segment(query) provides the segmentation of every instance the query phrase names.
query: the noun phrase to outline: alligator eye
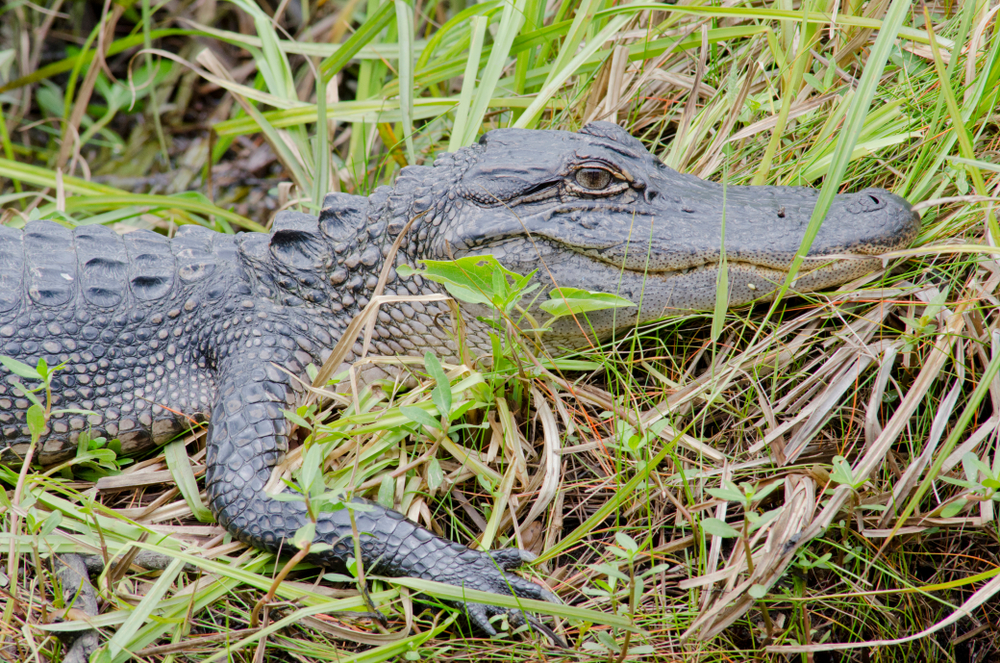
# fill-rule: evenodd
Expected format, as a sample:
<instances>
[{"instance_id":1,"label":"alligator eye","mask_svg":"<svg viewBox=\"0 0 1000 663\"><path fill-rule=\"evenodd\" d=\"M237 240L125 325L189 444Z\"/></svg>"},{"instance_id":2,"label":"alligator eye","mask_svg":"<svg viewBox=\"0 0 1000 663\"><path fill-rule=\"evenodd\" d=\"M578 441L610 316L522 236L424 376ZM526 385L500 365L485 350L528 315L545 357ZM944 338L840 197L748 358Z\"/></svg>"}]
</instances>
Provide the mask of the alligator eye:
<instances>
[{"instance_id":1,"label":"alligator eye","mask_svg":"<svg viewBox=\"0 0 1000 663\"><path fill-rule=\"evenodd\" d=\"M586 189L595 190L603 189L609 185L612 179L612 175L607 171L599 168L584 168L576 171L575 178L577 183Z\"/></svg>"}]
</instances>

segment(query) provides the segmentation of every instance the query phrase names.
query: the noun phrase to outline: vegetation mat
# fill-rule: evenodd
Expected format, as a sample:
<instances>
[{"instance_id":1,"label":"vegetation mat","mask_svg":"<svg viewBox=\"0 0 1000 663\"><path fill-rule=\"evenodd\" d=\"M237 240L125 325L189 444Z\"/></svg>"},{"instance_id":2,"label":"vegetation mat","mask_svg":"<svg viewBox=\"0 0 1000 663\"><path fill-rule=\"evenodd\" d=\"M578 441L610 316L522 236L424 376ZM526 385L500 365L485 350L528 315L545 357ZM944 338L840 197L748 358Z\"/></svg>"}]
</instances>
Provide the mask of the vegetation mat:
<instances>
[{"instance_id":1,"label":"vegetation mat","mask_svg":"<svg viewBox=\"0 0 1000 663\"><path fill-rule=\"evenodd\" d=\"M294 415L304 443L285 464L294 480L317 495L354 491L393 506L450 539L481 548L522 547L540 555L525 572L563 599L535 612L570 644L562 650L531 630L510 628L493 640L469 631L455 608L427 609L450 589L422 581L369 579L370 600L389 620L385 629L371 620L355 578L329 576L235 543L213 522L198 491L205 463L199 430L143 459L118 459L112 441L90 440L68 466L2 469L0 658L7 661L62 661L66 632L99 629L99 661L730 660L982 661L997 657L1000 455L999 229L995 207L1000 189L1000 8L992 2L682 0L676 4L603 0L416 0L83 2L8 0L0 9L0 221L18 228L34 218L172 233L186 223L226 232L264 231L279 208L314 212L329 190L367 194L410 164L425 164L497 127L577 129L595 119L618 122L672 168L730 184L802 184L831 193L879 185L911 200L923 219L914 247L884 257L882 270L832 291L739 309L664 319L573 357L547 358L512 330L491 360L444 365L432 357L411 361L412 383L352 393L335 389ZM98 578L99 615L91 618L64 598L46 559L71 550L115 559ZM139 550L167 556L153 574L131 564Z\"/></svg>"}]
</instances>

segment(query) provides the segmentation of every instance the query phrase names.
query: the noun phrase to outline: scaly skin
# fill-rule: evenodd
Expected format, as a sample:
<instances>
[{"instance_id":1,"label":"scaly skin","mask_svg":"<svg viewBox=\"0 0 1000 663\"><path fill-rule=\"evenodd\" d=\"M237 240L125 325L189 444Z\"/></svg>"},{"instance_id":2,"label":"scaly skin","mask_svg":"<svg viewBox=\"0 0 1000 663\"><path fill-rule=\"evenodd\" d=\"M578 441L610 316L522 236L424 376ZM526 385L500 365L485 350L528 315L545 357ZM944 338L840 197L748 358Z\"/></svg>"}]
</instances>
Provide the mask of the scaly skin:
<instances>
[{"instance_id":1,"label":"scaly skin","mask_svg":"<svg viewBox=\"0 0 1000 663\"><path fill-rule=\"evenodd\" d=\"M228 236L185 225L172 240L141 230L121 236L99 225L68 229L49 221L33 222L23 231L0 227L0 353L34 366L39 357L67 367L53 381L53 407L92 410L94 415L61 414L53 418L35 459L48 465L73 456L80 433L119 438L127 454L170 440L195 421L209 421L206 489L214 515L232 534L255 546L275 552L307 521L302 503L271 500L262 489L288 447L288 426L280 411L302 402L302 388L287 376L324 362L354 316L369 302L391 245L412 219L394 262L416 266L419 259L492 253L509 268L525 274L538 268L536 280L545 290L556 284L619 294L642 306L588 316L599 339L671 311L713 308L722 233L723 188L668 169L616 125L596 122L577 133L505 130L488 133L479 144L439 158L433 167L404 168L393 189L382 187L368 198L331 194L319 219L290 211L277 215L272 233ZM447 541L375 504L356 513L363 561L371 573L431 579L470 588L537 599L555 599L544 589L507 572L530 557L517 549L484 554ZM787 187L727 187L725 237L732 305L771 295L780 283L799 245L817 195L813 190ZM905 201L878 189L838 196L795 284L802 291L831 286L879 265L878 253L908 245L920 224ZM381 308L371 354L456 357L449 310L444 304L407 302ZM4 369L0 374L0 437L3 463L18 463L30 441L25 416L29 403ZM338 569L354 551L348 515L340 511L321 514L316 538L333 546L314 560ZM584 347L593 340L573 321L560 321L545 339L551 350ZM473 349L489 355L487 328L475 319L490 312L466 305L467 341ZM408 295L438 292L437 285L417 277L405 281L391 269L385 294ZM489 634L492 606L468 605L471 620ZM854 252L857 260L824 257Z\"/></svg>"}]
</instances>

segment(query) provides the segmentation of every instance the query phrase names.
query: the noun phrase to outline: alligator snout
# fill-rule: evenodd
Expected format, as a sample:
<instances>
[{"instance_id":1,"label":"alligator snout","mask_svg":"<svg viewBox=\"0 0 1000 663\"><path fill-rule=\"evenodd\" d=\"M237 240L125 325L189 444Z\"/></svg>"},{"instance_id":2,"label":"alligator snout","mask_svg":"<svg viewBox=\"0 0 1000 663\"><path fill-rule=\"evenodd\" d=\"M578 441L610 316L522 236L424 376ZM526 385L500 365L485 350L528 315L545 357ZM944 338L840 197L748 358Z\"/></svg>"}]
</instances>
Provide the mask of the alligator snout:
<instances>
[{"instance_id":1,"label":"alligator snout","mask_svg":"<svg viewBox=\"0 0 1000 663\"><path fill-rule=\"evenodd\" d=\"M920 226L920 218L908 201L883 189L868 188L856 193L841 194L836 197L827 216L829 223L825 222L821 232L825 231L824 244L818 248L824 253L833 253L840 243L843 251L871 255L904 248L915 238Z\"/></svg>"}]
</instances>

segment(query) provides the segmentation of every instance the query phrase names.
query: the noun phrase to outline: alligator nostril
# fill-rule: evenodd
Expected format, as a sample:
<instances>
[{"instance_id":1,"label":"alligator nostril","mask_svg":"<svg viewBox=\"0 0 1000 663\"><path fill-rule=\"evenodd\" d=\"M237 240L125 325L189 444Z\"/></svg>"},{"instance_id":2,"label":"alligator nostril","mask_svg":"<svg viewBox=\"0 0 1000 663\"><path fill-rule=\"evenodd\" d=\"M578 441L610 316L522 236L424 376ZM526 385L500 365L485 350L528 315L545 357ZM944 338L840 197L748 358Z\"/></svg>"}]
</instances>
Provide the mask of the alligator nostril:
<instances>
[{"instance_id":1,"label":"alligator nostril","mask_svg":"<svg viewBox=\"0 0 1000 663\"><path fill-rule=\"evenodd\" d=\"M874 195L868 193L868 197L877 205L881 203L880 199Z\"/></svg>"}]
</instances>

